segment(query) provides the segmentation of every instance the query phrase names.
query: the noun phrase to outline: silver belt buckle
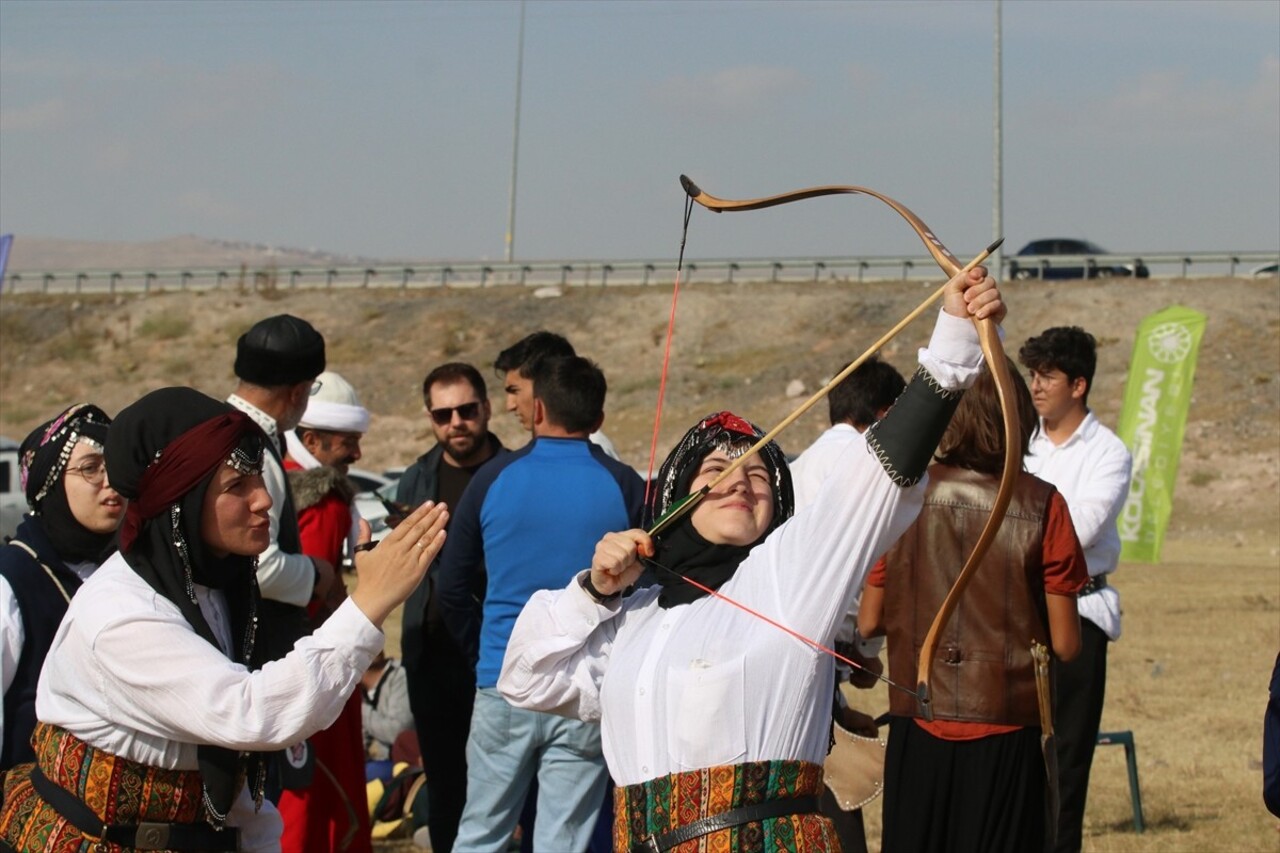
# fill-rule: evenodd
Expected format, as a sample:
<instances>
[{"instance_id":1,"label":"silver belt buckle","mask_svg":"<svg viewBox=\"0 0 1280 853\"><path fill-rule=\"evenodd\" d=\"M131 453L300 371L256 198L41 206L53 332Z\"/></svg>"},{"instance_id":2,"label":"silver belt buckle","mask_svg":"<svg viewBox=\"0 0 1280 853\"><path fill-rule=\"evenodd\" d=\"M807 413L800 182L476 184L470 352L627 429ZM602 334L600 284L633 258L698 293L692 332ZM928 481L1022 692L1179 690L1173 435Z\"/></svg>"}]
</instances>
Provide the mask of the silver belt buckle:
<instances>
[{"instance_id":1,"label":"silver belt buckle","mask_svg":"<svg viewBox=\"0 0 1280 853\"><path fill-rule=\"evenodd\" d=\"M136 848L140 850L162 850L169 847L170 823L140 822L137 827L135 839Z\"/></svg>"}]
</instances>

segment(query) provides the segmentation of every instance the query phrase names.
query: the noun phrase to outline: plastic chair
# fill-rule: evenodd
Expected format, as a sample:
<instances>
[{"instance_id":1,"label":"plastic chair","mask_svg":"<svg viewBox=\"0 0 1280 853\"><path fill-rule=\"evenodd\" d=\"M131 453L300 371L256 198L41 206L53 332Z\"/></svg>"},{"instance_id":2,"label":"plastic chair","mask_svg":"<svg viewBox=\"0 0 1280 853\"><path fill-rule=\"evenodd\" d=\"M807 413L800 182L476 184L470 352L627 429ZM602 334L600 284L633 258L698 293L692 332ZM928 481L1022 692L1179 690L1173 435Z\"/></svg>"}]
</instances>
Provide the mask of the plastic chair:
<instances>
[{"instance_id":1,"label":"plastic chair","mask_svg":"<svg viewBox=\"0 0 1280 853\"><path fill-rule=\"evenodd\" d=\"M1132 732L1127 730L1115 732L1099 732L1095 743L1099 746L1123 744L1125 751L1135 832L1141 834L1145 829L1136 757L1136 747Z\"/></svg>"}]
</instances>

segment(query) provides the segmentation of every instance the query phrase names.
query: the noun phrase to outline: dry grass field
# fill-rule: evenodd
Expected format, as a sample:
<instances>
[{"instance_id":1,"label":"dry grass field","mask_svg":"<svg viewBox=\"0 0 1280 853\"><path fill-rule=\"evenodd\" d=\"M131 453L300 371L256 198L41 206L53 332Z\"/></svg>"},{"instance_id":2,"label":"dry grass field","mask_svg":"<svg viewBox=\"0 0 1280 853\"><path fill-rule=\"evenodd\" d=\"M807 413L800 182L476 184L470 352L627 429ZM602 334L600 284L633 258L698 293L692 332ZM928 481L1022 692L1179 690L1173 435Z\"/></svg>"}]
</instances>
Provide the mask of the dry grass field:
<instances>
[{"instance_id":1,"label":"dry grass field","mask_svg":"<svg viewBox=\"0 0 1280 853\"><path fill-rule=\"evenodd\" d=\"M1280 649L1280 285L1273 279L1012 283L1004 289L1011 311L1005 330L1010 349L1049 325L1082 324L1100 339L1100 368L1090 402L1104 422L1115 425L1135 327L1142 316L1176 303L1208 314L1169 534L1160 566L1123 565L1115 578L1125 608L1124 637L1112 647L1104 730L1132 730L1136 741L1147 832L1134 834L1122 747L1101 748L1096 758L1084 846L1089 851L1280 851L1280 822L1266 814L1260 795L1261 720L1271 668ZM567 334L611 379L606 430L626 460L642 470L646 466L670 294L668 287L569 288L555 299L518 289L394 291L161 293L115 297L4 296L0 301L0 433L19 439L39 421L76 399L92 399L112 413L150 388L186 383L221 397L231 390L234 340L252 321L282 310L307 317L327 336L330 366L353 382L374 414L362 468L406 465L429 446L418 387L425 370L445 360L465 360L486 367L501 348L535 328L551 328ZM660 452L670 447L694 417L725 406L764 424L774 424L797 403L784 390L796 378L811 392L937 285L879 282L864 285L827 282L816 284L697 284L682 293ZM929 323L921 320L884 351L904 371L928 336ZM826 426L822 407L801 419L782 442L787 450L801 450ZM500 388L491 386L495 431L511 446L523 440L502 407ZM857 698L875 712L887 706L886 696L874 691ZM878 839L874 803L868 824Z\"/></svg>"}]
</instances>

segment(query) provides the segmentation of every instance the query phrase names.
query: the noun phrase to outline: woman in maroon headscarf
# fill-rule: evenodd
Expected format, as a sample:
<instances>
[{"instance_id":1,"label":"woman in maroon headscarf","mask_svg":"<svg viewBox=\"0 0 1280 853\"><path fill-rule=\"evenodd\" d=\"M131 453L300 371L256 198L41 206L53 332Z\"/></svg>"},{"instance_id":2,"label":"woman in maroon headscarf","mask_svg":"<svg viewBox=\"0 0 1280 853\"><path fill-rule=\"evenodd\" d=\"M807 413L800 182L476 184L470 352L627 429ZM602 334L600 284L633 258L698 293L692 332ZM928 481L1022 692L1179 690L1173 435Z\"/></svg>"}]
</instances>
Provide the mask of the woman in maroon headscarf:
<instances>
[{"instance_id":1,"label":"woman in maroon headscarf","mask_svg":"<svg viewBox=\"0 0 1280 853\"><path fill-rule=\"evenodd\" d=\"M56 636L37 690L36 762L10 772L0 817L0 841L17 851L88 848L102 838L102 849L278 850L281 827L275 808L262 800L263 754L294 743L331 724L383 642L380 624L417 584L444 541L445 507L424 505L370 552L358 554L359 587L328 621L284 658L252 671L253 649L274 626L258 623L255 557L267 546L270 502L261 478L264 435L247 416L190 388L170 388L152 392L121 412L108 433L105 452L111 485L131 501L120 535L120 552L107 561L76 596Z\"/></svg>"}]
</instances>

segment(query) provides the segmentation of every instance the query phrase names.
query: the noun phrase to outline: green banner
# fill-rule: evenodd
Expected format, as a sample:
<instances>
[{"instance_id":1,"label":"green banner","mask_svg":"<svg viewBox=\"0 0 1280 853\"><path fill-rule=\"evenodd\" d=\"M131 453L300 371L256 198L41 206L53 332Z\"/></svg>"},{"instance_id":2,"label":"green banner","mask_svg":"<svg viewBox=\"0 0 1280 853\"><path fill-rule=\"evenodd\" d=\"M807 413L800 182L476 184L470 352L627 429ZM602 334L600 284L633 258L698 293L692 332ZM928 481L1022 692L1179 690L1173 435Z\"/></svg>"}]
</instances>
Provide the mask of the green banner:
<instances>
[{"instance_id":1,"label":"green banner","mask_svg":"<svg viewBox=\"0 0 1280 853\"><path fill-rule=\"evenodd\" d=\"M1198 352L1207 319L1204 314L1182 306L1172 306L1147 317L1139 324L1117 433L1133 455L1131 487L1118 521L1122 560L1157 564L1173 504L1173 495Z\"/></svg>"}]
</instances>

